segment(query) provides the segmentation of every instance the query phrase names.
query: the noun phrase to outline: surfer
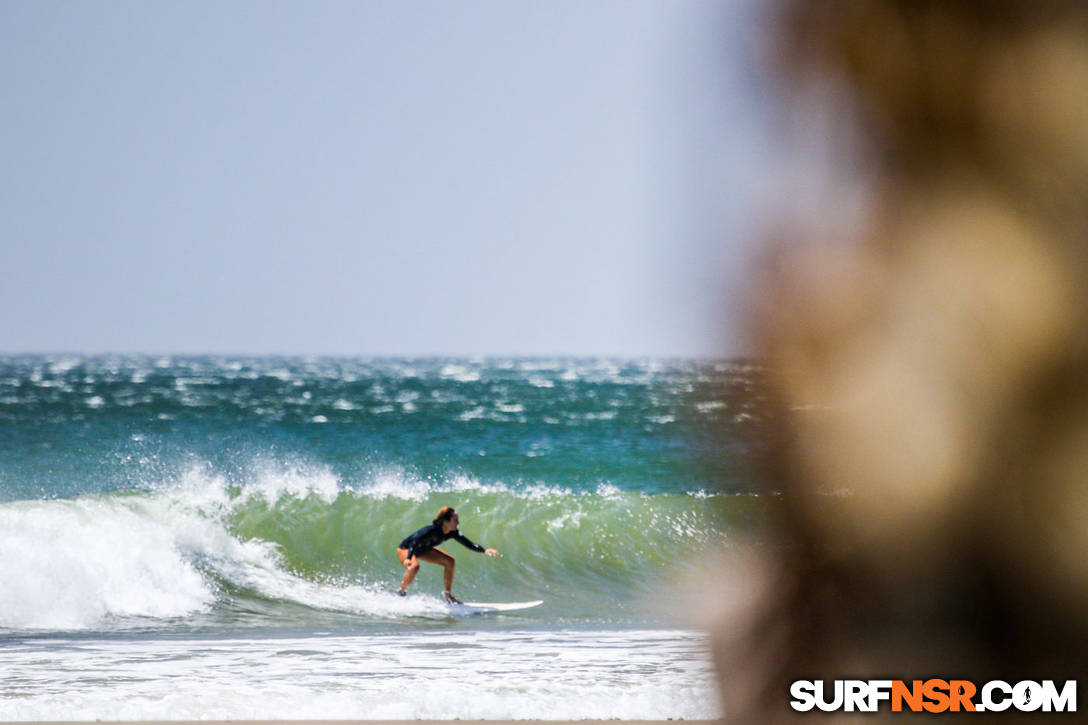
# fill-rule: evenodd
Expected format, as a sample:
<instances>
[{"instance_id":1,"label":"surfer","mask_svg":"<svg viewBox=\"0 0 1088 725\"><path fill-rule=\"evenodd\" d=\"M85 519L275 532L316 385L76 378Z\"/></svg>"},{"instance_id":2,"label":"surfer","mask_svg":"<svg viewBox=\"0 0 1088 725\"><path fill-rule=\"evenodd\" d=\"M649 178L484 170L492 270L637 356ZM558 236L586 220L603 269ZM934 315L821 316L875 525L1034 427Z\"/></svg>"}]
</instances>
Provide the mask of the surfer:
<instances>
[{"instance_id":1,"label":"surfer","mask_svg":"<svg viewBox=\"0 0 1088 725\"><path fill-rule=\"evenodd\" d=\"M452 538L473 551L484 553L489 556L498 556L498 551L492 548L485 548L476 544L461 534L458 529L459 516L452 507L446 506L440 510L431 525L423 527L407 537L401 542L397 551L398 557L407 570L404 575L398 594L405 597L408 587L414 579L420 567L420 561L425 561L442 566L444 570L444 597L447 602L461 604L452 594L455 564L455 558L441 549L436 548L438 544Z\"/></svg>"}]
</instances>

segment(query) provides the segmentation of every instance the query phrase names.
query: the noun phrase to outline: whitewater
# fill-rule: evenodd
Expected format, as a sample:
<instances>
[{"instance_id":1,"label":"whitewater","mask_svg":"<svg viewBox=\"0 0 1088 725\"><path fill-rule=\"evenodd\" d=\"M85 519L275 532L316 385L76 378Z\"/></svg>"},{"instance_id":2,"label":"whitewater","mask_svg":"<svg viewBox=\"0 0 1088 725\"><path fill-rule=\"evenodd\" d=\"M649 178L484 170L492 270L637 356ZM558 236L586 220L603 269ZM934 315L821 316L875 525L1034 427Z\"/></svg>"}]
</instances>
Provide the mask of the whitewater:
<instances>
[{"instance_id":1,"label":"whitewater","mask_svg":"<svg viewBox=\"0 0 1088 725\"><path fill-rule=\"evenodd\" d=\"M0 708L0 720L339 718L543 718L702 719L722 716L707 637L686 614L680 589L698 579L709 553L732 546L765 518L776 497L747 483L754 426L761 425L758 369L743 362L574 360L356 360L25 356L0 358ZM458 563L455 594L474 601L545 600L533 610L488 615L457 613L440 600L441 570L425 565L407 599L394 595L400 574L395 545L446 504L459 509L463 533L503 554L494 560L447 542Z\"/></svg>"}]
</instances>

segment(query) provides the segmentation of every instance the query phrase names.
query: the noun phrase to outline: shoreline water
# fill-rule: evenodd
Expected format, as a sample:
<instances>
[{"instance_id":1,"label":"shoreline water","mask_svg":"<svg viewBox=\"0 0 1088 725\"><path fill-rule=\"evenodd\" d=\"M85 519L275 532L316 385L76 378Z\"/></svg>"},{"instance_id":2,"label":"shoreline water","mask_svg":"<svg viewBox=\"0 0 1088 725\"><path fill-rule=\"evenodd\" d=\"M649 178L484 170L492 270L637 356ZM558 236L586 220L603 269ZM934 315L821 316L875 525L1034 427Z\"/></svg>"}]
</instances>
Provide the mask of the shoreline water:
<instances>
[{"instance_id":1,"label":"shoreline water","mask_svg":"<svg viewBox=\"0 0 1088 725\"><path fill-rule=\"evenodd\" d=\"M2 644L5 655L13 665L0 696L0 720L87 720L118 721L178 718L188 720L334 719L365 713L377 720L501 719L515 715L528 719L702 719L718 715L717 684L710 661L708 636L693 630L468 630L456 621L443 631L340 635L309 633L289 638L254 636L219 639L133 638L21 639Z\"/></svg>"}]
</instances>

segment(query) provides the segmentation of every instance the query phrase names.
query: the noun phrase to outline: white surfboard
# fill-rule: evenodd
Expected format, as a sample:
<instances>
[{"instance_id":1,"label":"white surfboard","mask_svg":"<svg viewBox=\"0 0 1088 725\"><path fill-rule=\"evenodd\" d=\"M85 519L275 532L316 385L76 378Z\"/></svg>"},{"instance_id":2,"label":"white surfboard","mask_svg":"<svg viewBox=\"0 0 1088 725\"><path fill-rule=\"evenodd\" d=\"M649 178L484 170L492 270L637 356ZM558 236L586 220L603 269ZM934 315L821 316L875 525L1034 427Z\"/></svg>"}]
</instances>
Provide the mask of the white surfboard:
<instances>
[{"instance_id":1,"label":"white surfboard","mask_svg":"<svg viewBox=\"0 0 1088 725\"><path fill-rule=\"evenodd\" d=\"M451 609L461 612L470 613L501 612L505 612L526 609L538 606L542 604L544 600L536 600L525 602L500 603L466 602L462 604L451 604Z\"/></svg>"}]
</instances>

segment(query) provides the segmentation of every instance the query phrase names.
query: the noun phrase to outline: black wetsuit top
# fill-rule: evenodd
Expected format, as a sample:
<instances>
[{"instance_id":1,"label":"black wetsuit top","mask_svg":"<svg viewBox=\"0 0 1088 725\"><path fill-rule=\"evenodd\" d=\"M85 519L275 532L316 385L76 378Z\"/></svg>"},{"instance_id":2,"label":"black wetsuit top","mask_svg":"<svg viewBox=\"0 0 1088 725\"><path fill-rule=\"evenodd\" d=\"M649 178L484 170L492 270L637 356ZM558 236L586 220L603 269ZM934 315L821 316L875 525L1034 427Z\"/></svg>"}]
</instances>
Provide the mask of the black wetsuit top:
<instances>
[{"instance_id":1,"label":"black wetsuit top","mask_svg":"<svg viewBox=\"0 0 1088 725\"><path fill-rule=\"evenodd\" d=\"M407 537L400 543L399 548L409 550L408 558L430 550L448 539L453 538L467 548L479 552L485 552L485 548L474 543L460 533L458 529L447 534L443 533L441 524L431 524L420 529Z\"/></svg>"}]
</instances>

